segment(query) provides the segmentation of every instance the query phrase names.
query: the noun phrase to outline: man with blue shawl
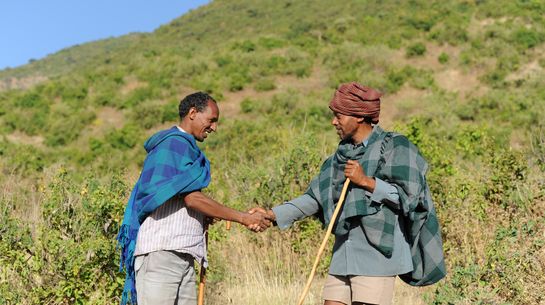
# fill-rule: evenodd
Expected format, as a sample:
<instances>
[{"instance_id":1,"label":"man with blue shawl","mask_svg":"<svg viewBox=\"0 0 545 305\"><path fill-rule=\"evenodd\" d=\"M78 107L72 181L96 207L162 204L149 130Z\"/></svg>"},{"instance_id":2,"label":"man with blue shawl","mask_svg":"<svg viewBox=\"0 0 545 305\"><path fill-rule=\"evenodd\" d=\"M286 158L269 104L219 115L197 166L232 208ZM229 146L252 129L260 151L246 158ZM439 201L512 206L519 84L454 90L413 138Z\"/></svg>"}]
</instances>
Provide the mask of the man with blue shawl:
<instances>
[{"instance_id":1,"label":"man with blue shawl","mask_svg":"<svg viewBox=\"0 0 545 305\"><path fill-rule=\"evenodd\" d=\"M204 229L207 218L223 219L240 223L255 231L262 231L271 224L266 215L257 213L251 214L237 211L218 203L201 192L210 182L210 163L195 141L204 141L210 133L216 131L219 114L218 106L211 96L201 91L187 96L179 104L180 124L169 129L160 131L149 138L144 145L147 153L141 174L131 194L117 240L121 249L121 268L126 270L126 279L121 304L137 304L141 305L162 304L169 305L196 304L195 276L194 263L195 259L206 268L207 264Z\"/></svg>"},{"instance_id":2,"label":"man with blue shawl","mask_svg":"<svg viewBox=\"0 0 545 305\"><path fill-rule=\"evenodd\" d=\"M338 202L345 179L350 181L344 204L333 229L335 239L329 272L323 291L324 305L361 304L374 304L387 305L392 304L395 276L412 285L419 286L433 284L445 276L445 269L440 230L425 176L428 166L416 147L403 135L382 130L378 124L379 119L381 94L372 88L353 82L341 85L335 93L329 105L333 115L332 123L341 139L337 151L324 162L318 175L314 178L305 194L268 211L258 208L250 210L268 213L281 230L290 227L294 221L310 216L317 216L327 227Z\"/></svg>"}]
</instances>

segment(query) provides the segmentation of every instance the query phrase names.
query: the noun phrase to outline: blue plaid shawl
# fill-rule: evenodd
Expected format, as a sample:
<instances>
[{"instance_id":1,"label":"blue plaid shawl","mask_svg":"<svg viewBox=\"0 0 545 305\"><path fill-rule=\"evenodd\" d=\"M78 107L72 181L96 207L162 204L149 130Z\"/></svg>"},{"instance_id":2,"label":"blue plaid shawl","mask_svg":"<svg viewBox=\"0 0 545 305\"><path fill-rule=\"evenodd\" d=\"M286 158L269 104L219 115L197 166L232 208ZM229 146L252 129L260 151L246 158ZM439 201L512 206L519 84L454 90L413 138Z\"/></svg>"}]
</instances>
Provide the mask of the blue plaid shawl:
<instances>
[{"instance_id":1,"label":"blue plaid shawl","mask_svg":"<svg viewBox=\"0 0 545 305\"><path fill-rule=\"evenodd\" d=\"M207 187L210 181L210 164L204 154L198 147L192 135L182 132L175 126L170 129L161 131L155 134L147 140L144 146L148 154L145 160L141 174L132 192L126 208L123 221L117 238L118 245L121 249L120 272L125 268L126 275L125 284L121 302L122 305L129 303L133 304L137 303L135 283L134 260L133 256L136 245L136 239L140 226L147 216L169 199L177 194L190 192Z\"/></svg>"}]
</instances>

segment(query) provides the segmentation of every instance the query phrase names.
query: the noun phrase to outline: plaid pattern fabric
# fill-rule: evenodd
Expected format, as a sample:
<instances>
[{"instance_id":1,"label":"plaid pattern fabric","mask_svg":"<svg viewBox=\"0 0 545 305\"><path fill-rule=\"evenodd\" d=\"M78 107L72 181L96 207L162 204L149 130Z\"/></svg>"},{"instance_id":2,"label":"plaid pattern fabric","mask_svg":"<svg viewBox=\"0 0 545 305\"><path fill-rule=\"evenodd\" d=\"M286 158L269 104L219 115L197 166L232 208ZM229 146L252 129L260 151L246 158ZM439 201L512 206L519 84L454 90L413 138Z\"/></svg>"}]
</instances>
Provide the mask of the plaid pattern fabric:
<instances>
[{"instance_id":1,"label":"plaid pattern fabric","mask_svg":"<svg viewBox=\"0 0 545 305\"><path fill-rule=\"evenodd\" d=\"M197 146L194 137L186 133L179 131L177 127L161 131L149 138L144 145L148 153L140 176L132 192L126 208L123 221L117 239L121 250L120 269L125 269L126 275L125 284L121 304L131 303L136 304L137 300L136 296L134 266L134 252L136 244L136 240L140 226L148 215L176 194L189 192L205 188L210 183L210 167L209 162L202 151Z\"/></svg>"},{"instance_id":2,"label":"plaid pattern fabric","mask_svg":"<svg viewBox=\"0 0 545 305\"><path fill-rule=\"evenodd\" d=\"M350 185L345 199L343 209L337 220L334 230L335 235L345 235L350 227L350 219L359 218L369 243L387 257L391 257L393 246L393 235L397 213L401 212L405 217L407 225L404 229L408 234L414 268L413 272L402 276L403 280L412 285L419 286L435 283L446 274L444 262L440 229L425 176L428 168L427 163L414 145L406 137L399 134L384 131L377 125L369 137L368 146L356 145L342 140L335 154L325 161L318 176L312 181L307 191L320 205L322 211L321 218L325 225L329 224L345 179L344 172L345 165L348 159L358 160L367 175L379 178L393 185L398 190L401 211L395 211L380 203L372 202L362 188Z\"/></svg>"}]
</instances>

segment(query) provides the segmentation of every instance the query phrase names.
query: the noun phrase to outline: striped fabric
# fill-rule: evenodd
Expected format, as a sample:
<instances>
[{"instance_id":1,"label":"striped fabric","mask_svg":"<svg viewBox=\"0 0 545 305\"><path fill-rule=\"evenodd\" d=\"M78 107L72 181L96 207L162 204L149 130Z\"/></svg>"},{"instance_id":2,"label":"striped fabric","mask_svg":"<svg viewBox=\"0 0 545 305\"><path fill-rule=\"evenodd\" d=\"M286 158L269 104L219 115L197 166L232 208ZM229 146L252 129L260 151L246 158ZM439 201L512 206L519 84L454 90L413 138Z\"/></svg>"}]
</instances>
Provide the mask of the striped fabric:
<instances>
[{"instance_id":1,"label":"striped fabric","mask_svg":"<svg viewBox=\"0 0 545 305\"><path fill-rule=\"evenodd\" d=\"M203 214L191 209L187 208L181 197L177 196L169 200L158 208L149 216L146 219L141 226L138 234L135 255L136 256L162 250L172 250L190 254L200 263L204 262L206 268L206 251L204 237Z\"/></svg>"}]
</instances>

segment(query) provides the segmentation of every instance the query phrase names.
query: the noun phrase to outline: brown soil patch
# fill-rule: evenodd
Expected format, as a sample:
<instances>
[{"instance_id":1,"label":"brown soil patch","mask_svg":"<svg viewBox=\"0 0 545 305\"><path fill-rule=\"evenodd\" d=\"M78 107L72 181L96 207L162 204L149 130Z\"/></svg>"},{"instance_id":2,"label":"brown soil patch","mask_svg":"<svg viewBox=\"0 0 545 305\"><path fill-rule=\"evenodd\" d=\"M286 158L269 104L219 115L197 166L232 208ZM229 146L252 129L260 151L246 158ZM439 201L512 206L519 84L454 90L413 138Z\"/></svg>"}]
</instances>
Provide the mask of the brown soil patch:
<instances>
[{"instance_id":1,"label":"brown soil patch","mask_svg":"<svg viewBox=\"0 0 545 305\"><path fill-rule=\"evenodd\" d=\"M500 18L486 18L482 19L472 18L472 19L469 24L467 29L469 36L474 36L488 27L496 24L500 24L504 23L509 19L506 17L502 17Z\"/></svg>"},{"instance_id":2,"label":"brown soil patch","mask_svg":"<svg viewBox=\"0 0 545 305\"><path fill-rule=\"evenodd\" d=\"M459 93L462 97L466 97L470 95L475 96L482 96L488 91L488 87L482 84L479 80L479 75L474 72L469 73L465 73L457 69L448 69L435 74L435 80L438 86L448 91L455 92Z\"/></svg>"},{"instance_id":3,"label":"brown soil patch","mask_svg":"<svg viewBox=\"0 0 545 305\"><path fill-rule=\"evenodd\" d=\"M125 120L124 115L122 111L112 107L103 107L98 109L96 113L96 118L92 125L99 126L123 126Z\"/></svg>"},{"instance_id":4,"label":"brown soil patch","mask_svg":"<svg viewBox=\"0 0 545 305\"><path fill-rule=\"evenodd\" d=\"M507 76L506 79L508 81L514 81L520 79L527 79L532 78L539 74L543 72L544 69L539 65L538 61L533 61L521 67L519 70L512 73Z\"/></svg>"},{"instance_id":5,"label":"brown soil patch","mask_svg":"<svg viewBox=\"0 0 545 305\"><path fill-rule=\"evenodd\" d=\"M409 65L415 67L415 68L431 70L435 72L445 69L446 64L441 64L438 59L442 52L449 56L449 63L457 62L460 53L460 49L456 47L448 45L438 45L431 43L426 43L426 53L421 56L409 57L411 58L406 57L406 50L407 49L403 48L393 53L393 58L394 62L401 66Z\"/></svg>"},{"instance_id":6,"label":"brown soil patch","mask_svg":"<svg viewBox=\"0 0 545 305\"><path fill-rule=\"evenodd\" d=\"M124 80L125 85L120 89L120 93L124 96L128 95L130 93L136 89L139 88L148 86L149 85L145 82L138 81L135 77L131 76L129 77L125 77Z\"/></svg>"},{"instance_id":7,"label":"brown soil patch","mask_svg":"<svg viewBox=\"0 0 545 305\"><path fill-rule=\"evenodd\" d=\"M94 121L90 124L89 128L84 128L79 136L76 141L76 146L86 146L90 137L97 137L103 134L107 130L113 128L120 128L124 125L125 121L124 113L122 111L112 107L100 107L96 112L96 117Z\"/></svg>"},{"instance_id":8,"label":"brown soil patch","mask_svg":"<svg viewBox=\"0 0 545 305\"><path fill-rule=\"evenodd\" d=\"M122 111L112 107L101 107L96 112L96 117L89 128L85 128L79 138L81 139L85 139L89 136L96 136L102 134L106 130L112 128L120 128L124 125L125 121L124 113Z\"/></svg>"},{"instance_id":9,"label":"brown soil patch","mask_svg":"<svg viewBox=\"0 0 545 305\"><path fill-rule=\"evenodd\" d=\"M390 95L386 95L381 98L381 102L380 125L386 129L391 129L395 120L399 117L414 113L418 107L412 106L419 102L428 93L425 91L416 89L405 84L397 93Z\"/></svg>"},{"instance_id":10,"label":"brown soil patch","mask_svg":"<svg viewBox=\"0 0 545 305\"><path fill-rule=\"evenodd\" d=\"M47 80L48 80L48 78L43 76L31 76L33 77L15 78L10 78L0 81L0 91L3 91L15 89L27 89L32 87Z\"/></svg>"},{"instance_id":11,"label":"brown soil patch","mask_svg":"<svg viewBox=\"0 0 545 305\"><path fill-rule=\"evenodd\" d=\"M40 136L30 136L26 134L19 131L16 131L12 133L5 136L10 142L29 145L40 147L43 146L44 137Z\"/></svg>"}]
</instances>

